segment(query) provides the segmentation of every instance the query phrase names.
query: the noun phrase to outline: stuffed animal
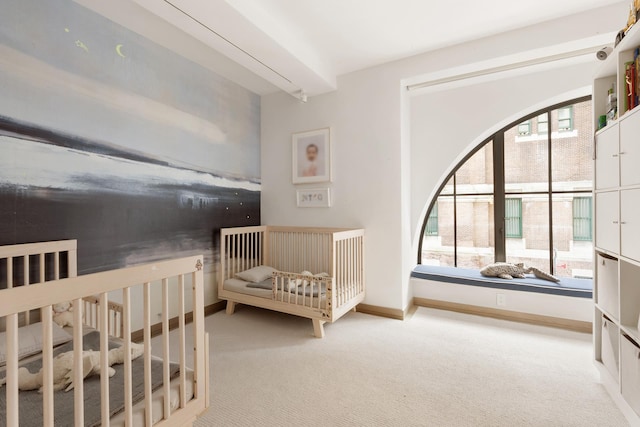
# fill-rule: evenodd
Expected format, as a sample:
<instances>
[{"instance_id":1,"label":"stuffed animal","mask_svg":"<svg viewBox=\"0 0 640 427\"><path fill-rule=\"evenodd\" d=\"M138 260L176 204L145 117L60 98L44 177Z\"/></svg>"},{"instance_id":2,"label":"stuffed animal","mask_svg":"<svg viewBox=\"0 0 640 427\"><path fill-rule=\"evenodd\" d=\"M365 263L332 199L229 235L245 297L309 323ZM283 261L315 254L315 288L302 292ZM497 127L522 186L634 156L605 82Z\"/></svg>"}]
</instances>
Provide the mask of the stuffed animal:
<instances>
[{"instance_id":1,"label":"stuffed animal","mask_svg":"<svg viewBox=\"0 0 640 427\"><path fill-rule=\"evenodd\" d=\"M69 351L58 355L53 360L53 387L55 391L63 390L68 391L74 388L73 379L73 351ZM24 391L37 389L42 393L43 376L42 367L37 373L32 373L22 366L18 371L18 388ZM87 350L83 352L82 360L83 378L100 374L100 351ZM115 376L115 371L111 366L115 364L123 364L125 354L123 346L112 349L108 352L109 377ZM144 347L142 344L131 343L131 361L143 355ZM0 386L4 385L6 381L4 378L0 380Z\"/></svg>"},{"instance_id":2,"label":"stuffed animal","mask_svg":"<svg viewBox=\"0 0 640 427\"><path fill-rule=\"evenodd\" d=\"M498 263L489 264L479 271L483 276L492 277L497 277L505 279L521 278L525 278L527 273L533 273L536 278L556 282L561 281L556 277L534 267L525 267L523 263L511 264L512 263L496 262Z\"/></svg>"},{"instance_id":3,"label":"stuffed animal","mask_svg":"<svg viewBox=\"0 0 640 427\"><path fill-rule=\"evenodd\" d=\"M304 279L289 279L288 285L288 289L291 293L296 287L303 286L308 286L313 280L318 278L329 277L328 273L324 272L314 275L309 271L304 270L300 274L300 275L309 277L312 280Z\"/></svg>"},{"instance_id":4,"label":"stuffed animal","mask_svg":"<svg viewBox=\"0 0 640 427\"><path fill-rule=\"evenodd\" d=\"M53 305L53 321L61 327L69 326L73 327L73 307L71 303L67 301Z\"/></svg>"}]
</instances>

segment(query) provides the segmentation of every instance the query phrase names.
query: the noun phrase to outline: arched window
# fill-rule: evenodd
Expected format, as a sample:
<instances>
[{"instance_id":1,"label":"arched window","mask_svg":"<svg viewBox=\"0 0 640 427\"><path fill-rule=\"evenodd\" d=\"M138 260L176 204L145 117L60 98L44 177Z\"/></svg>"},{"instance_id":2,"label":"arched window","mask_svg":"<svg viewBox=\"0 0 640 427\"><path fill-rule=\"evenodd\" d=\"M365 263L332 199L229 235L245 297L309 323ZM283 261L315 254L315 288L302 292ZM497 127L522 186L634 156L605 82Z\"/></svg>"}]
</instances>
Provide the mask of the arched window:
<instances>
[{"instance_id":1,"label":"arched window","mask_svg":"<svg viewBox=\"0 0 640 427\"><path fill-rule=\"evenodd\" d=\"M564 277L592 277L592 217L593 131L590 96L548 107L529 115L495 133L464 158L442 184L436 197L432 200L424 223L420 246L419 262L423 264L473 268L479 268L494 261L521 262Z\"/></svg>"}]
</instances>

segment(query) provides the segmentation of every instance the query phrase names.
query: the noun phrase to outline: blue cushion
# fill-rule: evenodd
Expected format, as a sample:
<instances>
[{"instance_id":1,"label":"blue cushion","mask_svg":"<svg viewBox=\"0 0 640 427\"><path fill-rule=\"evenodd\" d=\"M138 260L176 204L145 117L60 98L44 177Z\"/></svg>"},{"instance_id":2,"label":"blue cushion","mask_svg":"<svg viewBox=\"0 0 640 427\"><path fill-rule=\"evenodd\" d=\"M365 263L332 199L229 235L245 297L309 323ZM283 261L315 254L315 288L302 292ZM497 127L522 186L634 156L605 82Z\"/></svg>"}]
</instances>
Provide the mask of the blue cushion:
<instances>
[{"instance_id":1,"label":"blue cushion","mask_svg":"<svg viewBox=\"0 0 640 427\"><path fill-rule=\"evenodd\" d=\"M411 277L443 282L450 283L484 287L551 294L577 297L584 298L592 298L593 282L591 279L560 278L560 282L556 283L536 278L533 276L522 279L505 279L481 276L479 270L449 267L422 265L417 265L411 273Z\"/></svg>"}]
</instances>

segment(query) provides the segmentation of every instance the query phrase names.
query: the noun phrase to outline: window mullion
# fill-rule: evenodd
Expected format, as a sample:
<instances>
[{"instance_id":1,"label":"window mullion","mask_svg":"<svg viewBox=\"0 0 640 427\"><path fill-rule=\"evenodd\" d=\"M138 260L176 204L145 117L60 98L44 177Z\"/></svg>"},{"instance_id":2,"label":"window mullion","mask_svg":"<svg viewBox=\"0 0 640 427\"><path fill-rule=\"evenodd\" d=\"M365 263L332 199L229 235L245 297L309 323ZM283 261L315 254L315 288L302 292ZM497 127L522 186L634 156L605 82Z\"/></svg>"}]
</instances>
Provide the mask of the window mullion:
<instances>
[{"instance_id":1,"label":"window mullion","mask_svg":"<svg viewBox=\"0 0 640 427\"><path fill-rule=\"evenodd\" d=\"M552 149L552 129L550 126L547 133L548 151L548 201L549 207L548 206L549 221L549 262L550 268L549 270L551 274L555 274L555 252L554 248L553 231L553 172L552 164L553 166ZM547 115L548 123L551 123L551 109L546 113Z\"/></svg>"},{"instance_id":2,"label":"window mullion","mask_svg":"<svg viewBox=\"0 0 640 427\"><path fill-rule=\"evenodd\" d=\"M493 144L493 160L494 168L493 172L494 182L494 224L495 262L502 262L506 261L505 219L505 181L504 158L504 132L499 132L494 135Z\"/></svg>"}]
</instances>

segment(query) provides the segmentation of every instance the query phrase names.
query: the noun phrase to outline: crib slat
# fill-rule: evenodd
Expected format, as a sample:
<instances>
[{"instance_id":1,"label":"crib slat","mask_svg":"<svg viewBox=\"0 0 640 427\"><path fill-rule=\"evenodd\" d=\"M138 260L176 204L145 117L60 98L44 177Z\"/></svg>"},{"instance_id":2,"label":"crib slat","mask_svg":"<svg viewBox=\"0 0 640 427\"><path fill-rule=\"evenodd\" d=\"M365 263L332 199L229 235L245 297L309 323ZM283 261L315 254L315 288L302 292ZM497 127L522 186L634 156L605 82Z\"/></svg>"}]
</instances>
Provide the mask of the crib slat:
<instances>
[{"instance_id":1,"label":"crib slat","mask_svg":"<svg viewBox=\"0 0 640 427\"><path fill-rule=\"evenodd\" d=\"M162 334L163 356L163 377L164 411L164 419L169 418L171 412L170 403L170 361L169 338L169 290L168 279L166 278L162 280Z\"/></svg>"},{"instance_id":2,"label":"crib slat","mask_svg":"<svg viewBox=\"0 0 640 427\"><path fill-rule=\"evenodd\" d=\"M6 317L6 340L7 358L6 365L7 373L6 377L7 411L7 427L19 427L18 376L18 314L11 314ZM8 261L8 287L13 287L12 257Z\"/></svg>"},{"instance_id":3,"label":"crib slat","mask_svg":"<svg viewBox=\"0 0 640 427\"><path fill-rule=\"evenodd\" d=\"M195 272L191 273L191 283L192 289L191 296L193 305L192 309L193 313L193 322L194 348L199 349L203 349L205 344L204 339L205 335L204 322L204 308L203 271L200 269ZM204 353L201 351L194 353L194 394L197 399L204 399L206 395L205 390L205 382L210 379L203 377L207 370L205 366L208 362L204 360Z\"/></svg>"},{"instance_id":4,"label":"crib slat","mask_svg":"<svg viewBox=\"0 0 640 427\"><path fill-rule=\"evenodd\" d=\"M23 258L24 280L24 282L23 280L24 286L28 286L30 282L29 271L29 255L25 255ZM31 312L27 311L24 313L24 317L25 325L29 325L30 323L30 313Z\"/></svg>"},{"instance_id":5,"label":"crib slat","mask_svg":"<svg viewBox=\"0 0 640 427\"><path fill-rule=\"evenodd\" d=\"M125 412L124 418L125 426L133 426L132 409L132 362L130 357L125 357L124 362L124 394ZM122 318L123 322L123 342L125 354L131 354L131 323L130 288L128 286L122 290L123 294L123 314Z\"/></svg>"},{"instance_id":6,"label":"crib slat","mask_svg":"<svg viewBox=\"0 0 640 427\"><path fill-rule=\"evenodd\" d=\"M185 298L184 294L185 290L184 283L184 275L180 275L178 278L179 324L179 345L180 353L179 357L180 369L180 408L184 408L187 400L186 393L186 361L185 316Z\"/></svg>"},{"instance_id":7,"label":"crib slat","mask_svg":"<svg viewBox=\"0 0 640 427\"><path fill-rule=\"evenodd\" d=\"M18 392L18 380L17 376L18 362L18 358L17 354L18 348L18 314L11 314L6 317L6 342L7 356L6 367L7 371L6 378L7 410L7 427L18 427L19 419ZM7 288L13 288L13 257L7 257Z\"/></svg>"},{"instance_id":8,"label":"crib slat","mask_svg":"<svg viewBox=\"0 0 640 427\"><path fill-rule=\"evenodd\" d=\"M99 295L99 305L100 345L100 376L101 398L101 418L102 426L109 427L110 410L109 405L109 378L108 374L109 368L108 351L109 353L108 342L108 296L106 292ZM74 361L78 370L80 370L81 359Z\"/></svg>"},{"instance_id":9,"label":"crib slat","mask_svg":"<svg viewBox=\"0 0 640 427\"><path fill-rule=\"evenodd\" d=\"M227 278L230 278L234 276L237 272L236 268L238 264L234 261L238 259L237 258L235 251L235 241L236 237L235 236L231 236L230 243L230 249L229 258L230 260L234 260L233 264L230 267L230 273Z\"/></svg>"},{"instance_id":10,"label":"crib slat","mask_svg":"<svg viewBox=\"0 0 640 427\"><path fill-rule=\"evenodd\" d=\"M60 253L61 252L57 251L54 254L54 279L59 281L60 277Z\"/></svg>"},{"instance_id":11,"label":"crib slat","mask_svg":"<svg viewBox=\"0 0 640 427\"><path fill-rule=\"evenodd\" d=\"M273 265L271 257L271 248L270 246L272 243L271 237L269 232L265 230L261 230L261 234L263 238L263 252L262 259L264 264L277 268Z\"/></svg>"},{"instance_id":12,"label":"crib slat","mask_svg":"<svg viewBox=\"0 0 640 427\"><path fill-rule=\"evenodd\" d=\"M151 427L153 418L152 417L152 387L151 364L151 282L146 282L143 286L143 296L144 316L143 320L144 352L144 379L145 413L145 426Z\"/></svg>"},{"instance_id":13,"label":"crib slat","mask_svg":"<svg viewBox=\"0 0 640 427\"><path fill-rule=\"evenodd\" d=\"M54 427L53 372L53 355L52 322L52 306L41 307L42 335L42 358L43 380L43 425L49 427Z\"/></svg>"},{"instance_id":14,"label":"crib slat","mask_svg":"<svg viewBox=\"0 0 640 427\"><path fill-rule=\"evenodd\" d=\"M264 264L263 255L263 237L261 232L257 232L258 246L258 250L257 255L259 262L259 264Z\"/></svg>"},{"instance_id":15,"label":"crib slat","mask_svg":"<svg viewBox=\"0 0 640 427\"><path fill-rule=\"evenodd\" d=\"M250 233L249 236L249 247L251 263L250 267L255 267L256 265L256 259L254 251L254 241L255 233Z\"/></svg>"},{"instance_id":16,"label":"crib slat","mask_svg":"<svg viewBox=\"0 0 640 427\"><path fill-rule=\"evenodd\" d=\"M73 278L73 277L77 277L77 249L75 247L67 252L68 256L68 277Z\"/></svg>"},{"instance_id":17,"label":"crib slat","mask_svg":"<svg viewBox=\"0 0 640 427\"><path fill-rule=\"evenodd\" d=\"M45 282L46 273L45 268L46 264L45 263L45 254L40 252L39 257L39 283L41 283Z\"/></svg>"},{"instance_id":18,"label":"crib slat","mask_svg":"<svg viewBox=\"0 0 640 427\"><path fill-rule=\"evenodd\" d=\"M207 364L210 359L210 338L209 333L205 333L204 348L204 360ZM209 377L205 377L205 406L208 408L210 404L210 384L211 382ZM206 367L204 370L206 374L208 370Z\"/></svg>"},{"instance_id":19,"label":"crib slat","mask_svg":"<svg viewBox=\"0 0 640 427\"><path fill-rule=\"evenodd\" d=\"M7 289L13 288L13 257L7 257Z\"/></svg>"},{"instance_id":20,"label":"crib slat","mask_svg":"<svg viewBox=\"0 0 640 427\"><path fill-rule=\"evenodd\" d=\"M74 311L73 309L74 324L79 326L73 328L73 332L74 360L80 360L82 356L83 344L83 329L80 325L83 325L83 315L84 305L82 299L75 299L73 302ZM83 374L82 370L76 369L74 372L73 382L74 380L74 422L76 426L84 425L84 389Z\"/></svg>"}]
</instances>

